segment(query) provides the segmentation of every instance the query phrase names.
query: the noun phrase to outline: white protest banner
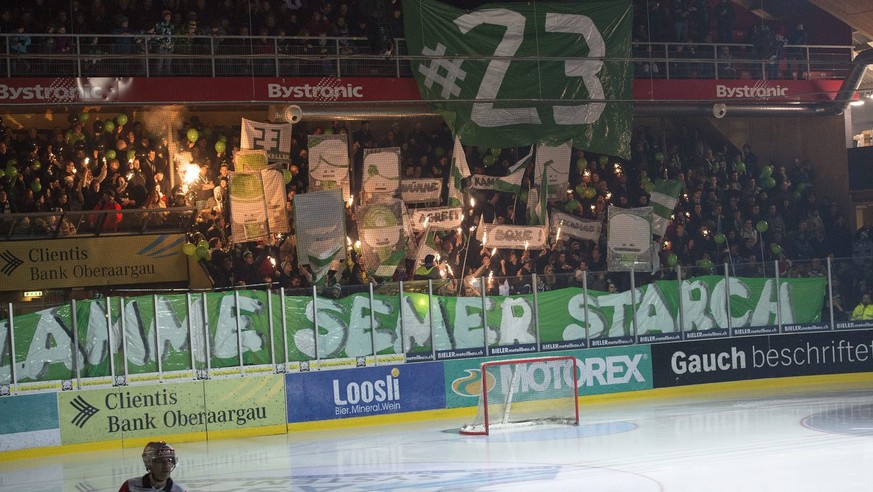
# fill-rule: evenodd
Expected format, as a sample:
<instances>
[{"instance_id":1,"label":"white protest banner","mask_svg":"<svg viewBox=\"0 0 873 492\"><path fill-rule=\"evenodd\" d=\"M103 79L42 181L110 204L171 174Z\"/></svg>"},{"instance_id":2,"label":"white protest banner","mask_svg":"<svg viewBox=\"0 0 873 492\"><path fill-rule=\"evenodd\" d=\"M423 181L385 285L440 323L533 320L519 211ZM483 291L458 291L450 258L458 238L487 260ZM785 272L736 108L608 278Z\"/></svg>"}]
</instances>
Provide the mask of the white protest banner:
<instances>
[{"instance_id":1,"label":"white protest banner","mask_svg":"<svg viewBox=\"0 0 873 492\"><path fill-rule=\"evenodd\" d=\"M509 249L524 249L531 248L538 249L543 247L547 244L548 234L548 226L531 226L491 224L487 226L484 246L488 248Z\"/></svg>"},{"instance_id":2,"label":"white protest banner","mask_svg":"<svg viewBox=\"0 0 873 492\"><path fill-rule=\"evenodd\" d=\"M461 226L463 219L463 209L460 207L438 207L436 208L423 208L410 210L412 227L415 232L423 232L428 225L433 230L450 230Z\"/></svg>"},{"instance_id":3,"label":"white protest banner","mask_svg":"<svg viewBox=\"0 0 873 492\"><path fill-rule=\"evenodd\" d=\"M284 176L281 168L275 164L260 172L263 185L264 191L266 215L270 234L285 233L291 232L286 207L286 200Z\"/></svg>"},{"instance_id":4,"label":"white protest banner","mask_svg":"<svg viewBox=\"0 0 873 492\"><path fill-rule=\"evenodd\" d=\"M264 150L270 160L286 160L290 159L290 155L292 140L292 125L289 123L281 124L263 123L242 118L240 144L242 149Z\"/></svg>"},{"instance_id":5,"label":"white protest banner","mask_svg":"<svg viewBox=\"0 0 873 492\"><path fill-rule=\"evenodd\" d=\"M406 247L407 239L404 233L402 214L402 202L397 199L387 201L360 207L357 212L357 226L362 245L362 255L368 272L382 277L391 277L398 264L406 257Z\"/></svg>"},{"instance_id":6,"label":"white protest banner","mask_svg":"<svg viewBox=\"0 0 873 492\"><path fill-rule=\"evenodd\" d=\"M438 178L423 178L421 179L403 179L400 185L401 195L404 202L409 203L426 203L439 202L442 191L442 180Z\"/></svg>"},{"instance_id":7,"label":"white protest banner","mask_svg":"<svg viewBox=\"0 0 873 492\"><path fill-rule=\"evenodd\" d=\"M536 152L536 163L538 172L534 176L536 184L540 184L542 174L539 171L545 168L546 179L548 180L548 197L562 199L566 198L566 192L569 181L569 171L572 149L572 141L556 146L538 145Z\"/></svg>"},{"instance_id":8,"label":"white protest banner","mask_svg":"<svg viewBox=\"0 0 873 492\"><path fill-rule=\"evenodd\" d=\"M378 193L393 194L398 188L400 184L400 147L389 147L391 148L364 149L363 173L363 191L366 193Z\"/></svg>"},{"instance_id":9,"label":"white protest banner","mask_svg":"<svg viewBox=\"0 0 873 492\"><path fill-rule=\"evenodd\" d=\"M559 238L567 236L585 240L598 241L601 233L602 225L601 221L584 219L565 213L553 210L551 216L551 233Z\"/></svg>"},{"instance_id":10,"label":"white protest banner","mask_svg":"<svg viewBox=\"0 0 873 492\"><path fill-rule=\"evenodd\" d=\"M284 182L282 172L275 168L269 168L254 172L229 172L229 195L231 207L231 228L234 239L240 242L266 239L272 234L290 231L285 210L285 203Z\"/></svg>"},{"instance_id":11,"label":"white protest banner","mask_svg":"<svg viewBox=\"0 0 873 492\"><path fill-rule=\"evenodd\" d=\"M610 206L608 210L607 267L609 271L651 271L653 262L653 257L657 255L652 245L652 234L653 206L628 209Z\"/></svg>"},{"instance_id":12,"label":"white protest banner","mask_svg":"<svg viewBox=\"0 0 873 492\"><path fill-rule=\"evenodd\" d=\"M309 190L314 191L336 189L342 189L344 198L350 195L349 170L349 153L347 140L348 136L344 134L332 134L330 135L308 135L309 170L310 182Z\"/></svg>"},{"instance_id":13,"label":"white protest banner","mask_svg":"<svg viewBox=\"0 0 873 492\"><path fill-rule=\"evenodd\" d=\"M333 262L346 259L345 206L341 190L334 189L320 192L312 192L295 195L294 200L295 224L297 240L298 261L300 265L309 265L314 274L316 283L322 281Z\"/></svg>"}]
</instances>

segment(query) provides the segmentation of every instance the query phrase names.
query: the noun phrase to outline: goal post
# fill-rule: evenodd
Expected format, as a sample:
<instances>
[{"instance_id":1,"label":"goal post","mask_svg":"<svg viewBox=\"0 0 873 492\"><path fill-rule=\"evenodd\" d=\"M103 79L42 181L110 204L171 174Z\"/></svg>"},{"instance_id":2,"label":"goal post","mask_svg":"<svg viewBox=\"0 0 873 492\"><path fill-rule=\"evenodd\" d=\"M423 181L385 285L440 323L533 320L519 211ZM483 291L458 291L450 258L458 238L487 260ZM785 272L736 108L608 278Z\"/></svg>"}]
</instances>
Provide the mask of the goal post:
<instances>
[{"instance_id":1,"label":"goal post","mask_svg":"<svg viewBox=\"0 0 873 492\"><path fill-rule=\"evenodd\" d=\"M485 362L480 365L481 378L479 403L475 421L460 428L460 434L473 435L488 435L491 430L543 424L563 424L578 425L578 382L577 359L571 356L543 357L511 359Z\"/></svg>"}]
</instances>

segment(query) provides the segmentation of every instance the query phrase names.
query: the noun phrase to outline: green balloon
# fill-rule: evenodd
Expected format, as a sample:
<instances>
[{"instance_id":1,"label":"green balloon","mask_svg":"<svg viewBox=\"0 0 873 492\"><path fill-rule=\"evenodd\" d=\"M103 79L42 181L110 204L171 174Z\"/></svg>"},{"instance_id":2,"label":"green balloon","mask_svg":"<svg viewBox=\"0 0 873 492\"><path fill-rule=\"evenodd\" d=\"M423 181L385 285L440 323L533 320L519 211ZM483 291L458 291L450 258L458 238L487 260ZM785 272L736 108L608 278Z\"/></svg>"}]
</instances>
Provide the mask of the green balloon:
<instances>
[{"instance_id":1,"label":"green balloon","mask_svg":"<svg viewBox=\"0 0 873 492\"><path fill-rule=\"evenodd\" d=\"M718 233L714 236L714 240L716 244L721 244L725 243L726 239L725 235L722 233Z\"/></svg>"},{"instance_id":2,"label":"green balloon","mask_svg":"<svg viewBox=\"0 0 873 492\"><path fill-rule=\"evenodd\" d=\"M185 243L182 248L183 253L187 256L191 256L195 254L196 247L194 244L190 243Z\"/></svg>"},{"instance_id":3,"label":"green balloon","mask_svg":"<svg viewBox=\"0 0 873 492\"><path fill-rule=\"evenodd\" d=\"M771 176L767 176L764 181L764 184L766 188L772 188L774 187L776 183L775 179Z\"/></svg>"},{"instance_id":4,"label":"green balloon","mask_svg":"<svg viewBox=\"0 0 873 492\"><path fill-rule=\"evenodd\" d=\"M594 198L597 194L597 190L593 188L587 188L584 195L585 198L590 199Z\"/></svg>"},{"instance_id":5,"label":"green balloon","mask_svg":"<svg viewBox=\"0 0 873 492\"><path fill-rule=\"evenodd\" d=\"M570 213L571 213L577 209L580 205L580 204L576 199L569 201L565 206L565 210Z\"/></svg>"},{"instance_id":6,"label":"green balloon","mask_svg":"<svg viewBox=\"0 0 873 492\"><path fill-rule=\"evenodd\" d=\"M123 126L127 124L129 120L128 121L128 116L125 114L120 114L116 116L116 121L119 126Z\"/></svg>"},{"instance_id":7,"label":"green balloon","mask_svg":"<svg viewBox=\"0 0 873 492\"><path fill-rule=\"evenodd\" d=\"M331 128L329 128L324 131L325 136L326 135L332 135L334 134L334 130Z\"/></svg>"},{"instance_id":8,"label":"green balloon","mask_svg":"<svg viewBox=\"0 0 873 492\"><path fill-rule=\"evenodd\" d=\"M112 120L108 120L104 122L104 131L108 133L110 133L114 132L116 128L115 124Z\"/></svg>"},{"instance_id":9,"label":"green balloon","mask_svg":"<svg viewBox=\"0 0 873 492\"><path fill-rule=\"evenodd\" d=\"M605 155L601 155L599 159L599 164L603 166L607 165L609 161L609 157Z\"/></svg>"},{"instance_id":10,"label":"green balloon","mask_svg":"<svg viewBox=\"0 0 873 492\"><path fill-rule=\"evenodd\" d=\"M128 150L127 155L127 159L128 161L132 161L136 158L136 154L135 150Z\"/></svg>"},{"instance_id":11,"label":"green balloon","mask_svg":"<svg viewBox=\"0 0 873 492\"><path fill-rule=\"evenodd\" d=\"M577 163L577 168L579 172L583 172L587 169L588 165L587 161L583 159L580 159Z\"/></svg>"},{"instance_id":12,"label":"green balloon","mask_svg":"<svg viewBox=\"0 0 873 492\"><path fill-rule=\"evenodd\" d=\"M801 192L797 191L795 191L792 193L792 197L794 200L798 200L802 199L802 195Z\"/></svg>"},{"instance_id":13,"label":"green balloon","mask_svg":"<svg viewBox=\"0 0 873 492\"><path fill-rule=\"evenodd\" d=\"M223 154L225 152L226 148L226 143L222 141L217 141L214 146L215 151L219 154Z\"/></svg>"},{"instance_id":14,"label":"green balloon","mask_svg":"<svg viewBox=\"0 0 873 492\"><path fill-rule=\"evenodd\" d=\"M698 263L701 268L705 269L711 269L713 264L711 260L707 258L703 258L705 259L701 259Z\"/></svg>"},{"instance_id":15,"label":"green balloon","mask_svg":"<svg viewBox=\"0 0 873 492\"><path fill-rule=\"evenodd\" d=\"M649 194L654 190L654 184L650 182L648 183L644 183L643 186L644 191Z\"/></svg>"},{"instance_id":16,"label":"green balloon","mask_svg":"<svg viewBox=\"0 0 873 492\"><path fill-rule=\"evenodd\" d=\"M667 258L667 262L670 267L675 267L678 263L678 256L675 254L670 253Z\"/></svg>"},{"instance_id":17,"label":"green balloon","mask_svg":"<svg viewBox=\"0 0 873 492\"><path fill-rule=\"evenodd\" d=\"M208 250L209 246L207 241L203 239L201 239L197 244L198 249L200 247L204 248Z\"/></svg>"},{"instance_id":18,"label":"green balloon","mask_svg":"<svg viewBox=\"0 0 873 492\"><path fill-rule=\"evenodd\" d=\"M31 189L36 193L38 193L42 190L42 186L40 182L38 181L34 181L31 185Z\"/></svg>"},{"instance_id":19,"label":"green balloon","mask_svg":"<svg viewBox=\"0 0 873 492\"><path fill-rule=\"evenodd\" d=\"M287 169L283 169L283 175L285 184L286 184L290 183L293 177L292 173L288 170Z\"/></svg>"},{"instance_id":20,"label":"green balloon","mask_svg":"<svg viewBox=\"0 0 873 492\"><path fill-rule=\"evenodd\" d=\"M765 233L769 229L769 225L766 220L761 220L757 222L756 226L756 230L761 233Z\"/></svg>"},{"instance_id":21,"label":"green balloon","mask_svg":"<svg viewBox=\"0 0 873 492\"><path fill-rule=\"evenodd\" d=\"M771 244L770 248L771 252L774 256L778 256L782 251L781 245L773 243L775 244Z\"/></svg>"},{"instance_id":22,"label":"green balloon","mask_svg":"<svg viewBox=\"0 0 873 492\"><path fill-rule=\"evenodd\" d=\"M665 159L665 155L661 152L657 152L655 155L655 160L658 162L663 162Z\"/></svg>"},{"instance_id":23,"label":"green balloon","mask_svg":"<svg viewBox=\"0 0 873 492\"><path fill-rule=\"evenodd\" d=\"M767 165L762 168L762 175L766 177L772 176L773 171L773 167L769 165Z\"/></svg>"},{"instance_id":24,"label":"green balloon","mask_svg":"<svg viewBox=\"0 0 873 492\"><path fill-rule=\"evenodd\" d=\"M746 171L746 164L743 162L738 162L735 167L738 173L745 173Z\"/></svg>"},{"instance_id":25,"label":"green balloon","mask_svg":"<svg viewBox=\"0 0 873 492\"><path fill-rule=\"evenodd\" d=\"M195 254L197 258L204 258L207 254L209 251L208 247L203 247L199 245L195 248Z\"/></svg>"},{"instance_id":26,"label":"green balloon","mask_svg":"<svg viewBox=\"0 0 873 492\"><path fill-rule=\"evenodd\" d=\"M495 157L499 156L501 152L502 149L498 148L491 148L490 150L490 154Z\"/></svg>"},{"instance_id":27,"label":"green balloon","mask_svg":"<svg viewBox=\"0 0 873 492\"><path fill-rule=\"evenodd\" d=\"M31 164L31 168L36 171L40 170L42 165L40 161L35 161Z\"/></svg>"},{"instance_id":28,"label":"green balloon","mask_svg":"<svg viewBox=\"0 0 873 492\"><path fill-rule=\"evenodd\" d=\"M79 121L81 122L87 122L90 116L87 112L83 112L79 114Z\"/></svg>"},{"instance_id":29,"label":"green balloon","mask_svg":"<svg viewBox=\"0 0 873 492\"><path fill-rule=\"evenodd\" d=\"M109 149L105 152L105 156L108 160L112 160L116 158L117 154L115 150L113 149Z\"/></svg>"},{"instance_id":30,"label":"green balloon","mask_svg":"<svg viewBox=\"0 0 873 492\"><path fill-rule=\"evenodd\" d=\"M14 178L18 175L18 171L17 168L10 164L6 169L5 173L7 177L11 178L10 179Z\"/></svg>"},{"instance_id":31,"label":"green balloon","mask_svg":"<svg viewBox=\"0 0 873 492\"><path fill-rule=\"evenodd\" d=\"M199 133L197 129L195 128L191 128L187 130L187 134L186 135L188 140L193 143L196 143L199 138Z\"/></svg>"},{"instance_id":32,"label":"green balloon","mask_svg":"<svg viewBox=\"0 0 873 492\"><path fill-rule=\"evenodd\" d=\"M483 157L483 164L487 167L493 166L496 161L496 159L494 155L487 155Z\"/></svg>"}]
</instances>

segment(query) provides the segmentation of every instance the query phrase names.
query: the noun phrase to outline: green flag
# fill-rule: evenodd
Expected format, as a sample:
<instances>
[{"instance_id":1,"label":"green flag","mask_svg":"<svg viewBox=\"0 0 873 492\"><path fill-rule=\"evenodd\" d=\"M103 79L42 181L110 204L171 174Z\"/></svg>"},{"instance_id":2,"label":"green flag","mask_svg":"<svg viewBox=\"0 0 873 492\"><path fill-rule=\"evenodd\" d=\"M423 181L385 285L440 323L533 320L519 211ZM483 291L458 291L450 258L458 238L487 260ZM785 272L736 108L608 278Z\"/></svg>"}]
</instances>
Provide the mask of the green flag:
<instances>
[{"instance_id":1,"label":"green flag","mask_svg":"<svg viewBox=\"0 0 873 492\"><path fill-rule=\"evenodd\" d=\"M631 0L601 0L560 3L527 2L523 3L490 4L469 12L431 0L403 0L406 38L410 55L424 57L410 61L422 97L441 113L450 127L467 145L505 147L542 143L555 145L574 139L577 147L600 153L630 158L632 67L629 61L631 54L632 4Z\"/></svg>"},{"instance_id":2,"label":"green flag","mask_svg":"<svg viewBox=\"0 0 873 492\"><path fill-rule=\"evenodd\" d=\"M682 183L676 180L657 180L654 184L654 188L651 193L650 200L654 212L652 228L654 235L663 236L671 221L671 216L678 202L678 198L682 189Z\"/></svg>"},{"instance_id":3,"label":"green flag","mask_svg":"<svg viewBox=\"0 0 873 492\"><path fill-rule=\"evenodd\" d=\"M463 180L471 175L464 150L459 137L456 134L454 145L451 170L449 185L448 206L464 206L462 183Z\"/></svg>"},{"instance_id":4,"label":"green flag","mask_svg":"<svg viewBox=\"0 0 873 492\"><path fill-rule=\"evenodd\" d=\"M519 160L516 164L510 167L507 175L503 177L498 177L494 183L494 190L503 192L520 193L522 183L527 167L532 160L533 152L533 146L527 155Z\"/></svg>"}]
</instances>

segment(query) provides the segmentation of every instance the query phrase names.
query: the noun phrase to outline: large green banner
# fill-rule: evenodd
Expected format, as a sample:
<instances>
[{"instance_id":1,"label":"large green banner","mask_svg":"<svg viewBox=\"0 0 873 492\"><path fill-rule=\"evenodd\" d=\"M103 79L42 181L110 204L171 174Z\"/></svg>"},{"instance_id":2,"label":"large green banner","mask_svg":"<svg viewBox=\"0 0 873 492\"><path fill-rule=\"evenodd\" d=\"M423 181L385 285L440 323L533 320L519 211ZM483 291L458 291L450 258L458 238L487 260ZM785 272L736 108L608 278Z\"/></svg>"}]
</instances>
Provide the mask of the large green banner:
<instances>
[{"instance_id":1,"label":"large green banner","mask_svg":"<svg viewBox=\"0 0 873 492\"><path fill-rule=\"evenodd\" d=\"M431 0L403 0L405 31L413 72L423 99L430 101L466 145L506 147L534 144L558 145L572 139L576 147L596 152L630 158L632 68L629 59L631 55L632 7L630 0L581 1L562 3L538 2L491 4L469 12Z\"/></svg>"},{"instance_id":2,"label":"large green banner","mask_svg":"<svg viewBox=\"0 0 873 492\"><path fill-rule=\"evenodd\" d=\"M543 348L571 341L734 328L810 323L820 322L826 280L822 278L782 279L777 287L775 279L703 277L683 281L680 289L676 281L660 281L629 291L610 294L573 287L538 294L536 309L533 296L450 297L414 293L416 282L406 282L402 302L398 295L374 295L372 306L368 293L356 293L343 298L284 297L262 291L242 291L193 295L162 295L124 299L111 299L108 324L105 300L82 301L76 304L77 345L73 351L73 323L68 305L14 317L15 376L18 383L75 379L77 369L82 378L149 375L161 371L169 377L200 377L207 370L239 373L271 370L271 364L281 364L289 370L306 369L313 360L362 362L374 356L399 358L443 352L465 353L464 348L505 347L538 343L535 314L539 312L539 342ZM8 320L0 323L0 385L12 383ZM730 293L730 311L727 310L726 293ZM318 337L313 336L317 321ZM492 348L494 354L505 352Z\"/></svg>"}]
</instances>

